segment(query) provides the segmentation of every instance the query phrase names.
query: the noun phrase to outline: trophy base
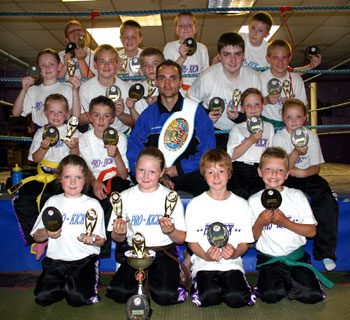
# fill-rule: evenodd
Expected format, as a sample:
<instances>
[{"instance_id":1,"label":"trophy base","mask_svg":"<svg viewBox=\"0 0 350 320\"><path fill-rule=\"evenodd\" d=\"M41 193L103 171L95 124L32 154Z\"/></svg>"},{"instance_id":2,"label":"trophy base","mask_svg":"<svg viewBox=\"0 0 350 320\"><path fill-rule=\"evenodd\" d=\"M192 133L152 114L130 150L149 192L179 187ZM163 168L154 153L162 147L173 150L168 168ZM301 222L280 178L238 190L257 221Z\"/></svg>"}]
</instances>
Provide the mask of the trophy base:
<instances>
[{"instance_id":1,"label":"trophy base","mask_svg":"<svg viewBox=\"0 0 350 320\"><path fill-rule=\"evenodd\" d=\"M151 312L149 300L145 295L140 294L136 294L129 298L126 304L126 315L128 320L145 320L150 319Z\"/></svg>"},{"instance_id":2,"label":"trophy base","mask_svg":"<svg viewBox=\"0 0 350 320\"><path fill-rule=\"evenodd\" d=\"M81 239L79 240L83 240L83 236L87 234L81 233L79 238ZM96 240L96 236L95 235L91 235L92 238L95 243Z\"/></svg>"}]
</instances>

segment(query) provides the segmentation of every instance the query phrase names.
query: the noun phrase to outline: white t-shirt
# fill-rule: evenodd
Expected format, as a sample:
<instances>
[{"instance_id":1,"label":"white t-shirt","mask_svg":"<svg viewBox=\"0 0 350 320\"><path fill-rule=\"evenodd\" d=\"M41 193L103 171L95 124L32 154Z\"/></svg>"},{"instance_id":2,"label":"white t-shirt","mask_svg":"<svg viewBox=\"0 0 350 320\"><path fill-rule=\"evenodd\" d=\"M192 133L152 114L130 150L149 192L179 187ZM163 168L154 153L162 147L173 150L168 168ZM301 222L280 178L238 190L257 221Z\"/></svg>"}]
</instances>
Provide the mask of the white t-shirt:
<instances>
[{"instance_id":1,"label":"white t-shirt","mask_svg":"<svg viewBox=\"0 0 350 320\"><path fill-rule=\"evenodd\" d=\"M263 67L268 67L270 66L266 58L268 43L268 42L263 39L261 44L259 45L261 46L253 46L250 42L248 33L240 33L240 34L244 40L245 44L245 49L244 60L243 64L248 67L252 68Z\"/></svg>"},{"instance_id":2,"label":"white t-shirt","mask_svg":"<svg viewBox=\"0 0 350 320\"><path fill-rule=\"evenodd\" d=\"M272 139L274 135L274 128L272 124L264 121L264 128L262 138L261 140L250 146L248 150L240 157L233 161L238 161L252 163L259 163L261 155L267 147L272 146ZM242 143L249 138L250 134L247 128L247 122L242 122L233 127L230 132L227 147L227 152L231 158L234 148L238 146Z\"/></svg>"},{"instance_id":3,"label":"white t-shirt","mask_svg":"<svg viewBox=\"0 0 350 320\"><path fill-rule=\"evenodd\" d=\"M201 43L197 42L197 49L195 53L191 56L187 56L187 57L181 68L182 74L183 75L196 73L200 73L209 67L209 58L207 49L205 45ZM175 61L179 58L180 54L179 55L180 40L167 43L163 51L165 59L169 59ZM197 77L183 77L183 83L186 85L191 85Z\"/></svg>"},{"instance_id":4,"label":"white t-shirt","mask_svg":"<svg viewBox=\"0 0 350 320\"><path fill-rule=\"evenodd\" d=\"M308 150L305 155L300 155L296 162L295 166L300 169L306 169L314 165L317 165L325 162L322 153L320 145L318 136L310 130L306 129L309 135ZM294 147L291 141L291 136L288 132L286 128L285 129L278 131L273 138L272 145L283 148L289 155L293 151Z\"/></svg>"},{"instance_id":5,"label":"white t-shirt","mask_svg":"<svg viewBox=\"0 0 350 320\"><path fill-rule=\"evenodd\" d=\"M159 188L155 191L151 193L145 193L140 190L138 185L135 186L126 190L121 193L123 210L122 217L130 220L127 224L127 232L126 236L128 244L132 246L132 235L137 232L141 232L145 238L145 243L147 247L158 246L165 246L173 243L169 236L163 233L159 224L159 215L164 215L166 197L171 190L159 184ZM178 230L186 231L184 216L184 209L180 197L178 197L177 203L171 216L174 220L175 228ZM113 213L107 227L108 232L113 230L113 222L116 217Z\"/></svg>"},{"instance_id":6,"label":"white t-shirt","mask_svg":"<svg viewBox=\"0 0 350 320\"><path fill-rule=\"evenodd\" d=\"M238 81L232 82L225 76L222 64L220 62L205 70L193 83L188 91L189 98L200 103L201 101L204 107L208 109L210 100L215 97L219 97L223 99L227 108L235 105L232 98L235 89L239 89L243 93L248 88L254 87L261 90L260 80L257 73L249 68L244 66L241 67ZM215 128L222 130L231 130L235 123L228 118L225 109L221 116L215 124L214 123ZM240 112L240 105L239 110Z\"/></svg>"},{"instance_id":7,"label":"white t-shirt","mask_svg":"<svg viewBox=\"0 0 350 320\"><path fill-rule=\"evenodd\" d=\"M280 226L274 224L270 224L263 227L262 233L256 244L256 249L266 254L274 256L282 256L287 255L306 243L306 238L298 234ZM279 208L289 220L295 222L295 223L316 225L317 223L314 217L308 201L302 191L293 188L283 187L283 191L281 192L282 200L281 206ZM265 209L261 203L261 195L264 190L262 190L252 196L247 200L252 211L252 225L254 225L261 212L265 210Z\"/></svg>"},{"instance_id":8,"label":"white t-shirt","mask_svg":"<svg viewBox=\"0 0 350 320\"><path fill-rule=\"evenodd\" d=\"M94 234L106 239L104 220L104 213L102 208L98 201L85 195L82 195L77 198L66 198L63 193L50 197L46 202L37 219L31 232L32 237L36 231L36 230L45 228L42 219L42 214L45 209L50 206L56 207L62 214L63 222L61 235L58 239L49 238L46 256L52 259L67 261L74 261L82 259L90 255L94 254L98 255L100 252L100 247L92 245L87 245L77 240L81 233L86 233L85 220L85 216L88 209L93 208L97 213L97 221L93 233Z\"/></svg>"},{"instance_id":9,"label":"white t-shirt","mask_svg":"<svg viewBox=\"0 0 350 320\"><path fill-rule=\"evenodd\" d=\"M96 137L94 130L90 130L81 135L79 142L80 155L84 158L93 174L97 179L101 172L110 168L117 168L114 157L108 157L107 150L104 146L103 140ZM124 163L127 168L129 167L127 157L126 159L127 140L126 136L119 132L119 140L117 146L120 153L122 157ZM104 176L104 181L116 175L114 171L109 173Z\"/></svg>"},{"instance_id":10,"label":"white t-shirt","mask_svg":"<svg viewBox=\"0 0 350 320\"><path fill-rule=\"evenodd\" d=\"M205 252L210 248L210 244L207 238L207 230L212 223L219 222L225 224L228 229L229 237L228 243L235 248L241 243L249 243L254 242L251 225L251 212L246 200L237 196L232 193L228 199L220 201L215 200L208 195L206 191L200 195L192 199L187 206L186 211L186 225L187 229L186 242L198 243ZM244 273L243 263L241 257L234 259L222 259L219 261L207 261L194 254L191 257L192 267L191 272L193 277L200 271L211 271L215 270L219 271L238 270Z\"/></svg>"},{"instance_id":11,"label":"white t-shirt","mask_svg":"<svg viewBox=\"0 0 350 320\"><path fill-rule=\"evenodd\" d=\"M93 73L94 73L96 77L97 73L97 71L94 66L94 52L88 48L84 48L84 49L87 54L85 61L87 65L90 69L89 76L91 71ZM74 59L76 67L75 74L73 75L80 77L81 77L81 75L79 67L78 59L76 57L72 59ZM64 64L64 60L65 50L59 52L59 56L62 63L63 64ZM70 79L69 78L68 70L65 77L66 80Z\"/></svg>"},{"instance_id":12,"label":"white t-shirt","mask_svg":"<svg viewBox=\"0 0 350 320\"><path fill-rule=\"evenodd\" d=\"M32 115L32 121L37 125L41 127L48 124L48 120L44 113L44 105L46 97L52 94L58 93L63 95L68 101L69 110L73 109L72 108L72 87L70 83L58 82L52 85L47 85L41 84L38 86L33 86L29 88L25 96L23 103L23 111L20 115L24 117L31 113Z\"/></svg>"},{"instance_id":13,"label":"white t-shirt","mask_svg":"<svg viewBox=\"0 0 350 320\"><path fill-rule=\"evenodd\" d=\"M281 78L278 78L272 75L271 71L270 69L263 72L259 73L259 75L262 87L262 93L264 97L269 95L267 87L268 82L273 78L279 79L282 85L284 80L288 80L290 83L290 79L289 74L291 77L291 87L290 94L294 94L296 99L300 100L306 105L308 105L305 89L304 83L302 79L298 74L286 72L285 76ZM282 109L283 103L281 98L285 98L286 96L282 88L281 95L277 104L271 105L273 104L265 104L262 113L263 116L269 119L277 120L278 121L282 121Z\"/></svg>"},{"instance_id":14,"label":"white t-shirt","mask_svg":"<svg viewBox=\"0 0 350 320\"><path fill-rule=\"evenodd\" d=\"M81 113L89 112L89 106L92 99L99 96L106 96L106 91L108 88L101 85L101 84L98 80L98 76L96 76L83 83L79 91L80 100L81 106ZM128 96L129 86L127 83L116 77L115 79L114 85L118 86L121 91L121 96L124 100L124 113L131 114L128 108L126 105L125 101ZM116 116L113 123L111 126L115 128L118 132L126 132L130 127L123 124ZM89 128L92 129L92 126Z\"/></svg>"},{"instance_id":15,"label":"white t-shirt","mask_svg":"<svg viewBox=\"0 0 350 320\"><path fill-rule=\"evenodd\" d=\"M128 57L127 60L127 65L126 70L129 76L141 75L138 73L133 73L130 67L130 60L131 60L135 57L140 57L141 52L142 54L143 49L139 48L138 47L136 56L132 57ZM122 55L124 55L125 51L125 50L123 47L122 49L118 50L118 54L121 59ZM138 79L137 81L139 81Z\"/></svg>"},{"instance_id":16,"label":"white t-shirt","mask_svg":"<svg viewBox=\"0 0 350 320\"><path fill-rule=\"evenodd\" d=\"M59 163L62 159L70 154L70 149L62 139L66 137L67 131L67 125L65 124L62 126L57 128L59 132L60 139L58 140L57 144L49 148L46 153L43 159L49 161ZM33 140L29 150L28 160L34 161L33 159L33 155L39 148L43 139L43 133L45 129L44 127L38 129L33 138ZM73 138L79 138L80 134L77 130L73 133Z\"/></svg>"}]
</instances>

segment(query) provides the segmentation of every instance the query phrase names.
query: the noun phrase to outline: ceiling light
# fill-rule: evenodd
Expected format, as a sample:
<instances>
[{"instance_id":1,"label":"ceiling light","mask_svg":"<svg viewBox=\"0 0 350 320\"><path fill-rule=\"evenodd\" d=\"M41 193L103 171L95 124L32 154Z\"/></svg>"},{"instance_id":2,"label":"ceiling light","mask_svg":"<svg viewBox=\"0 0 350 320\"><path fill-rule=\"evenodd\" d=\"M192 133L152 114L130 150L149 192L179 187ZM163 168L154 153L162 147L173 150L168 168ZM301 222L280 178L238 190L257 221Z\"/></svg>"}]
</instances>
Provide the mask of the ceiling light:
<instances>
[{"instance_id":1,"label":"ceiling light","mask_svg":"<svg viewBox=\"0 0 350 320\"><path fill-rule=\"evenodd\" d=\"M112 28L96 28L90 29L92 28L87 28L87 30L92 38L93 38L98 45L106 44L110 44L114 47L123 47L123 46L120 40L120 28L118 27L114 27Z\"/></svg>"},{"instance_id":2,"label":"ceiling light","mask_svg":"<svg viewBox=\"0 0 350 320\"><path fill-rule=\"evenodd\" d=\"M252 7L255 1L256 0L209 0L208 7L209 8L233 8L248 7ZM214 13L225 14L234 14L238 15L239 14L246 14L250 12L248 11L244 11L230 10L228 11L217 11Z\"/></svg>"},{"instance_id":3,"label":"ceiling light","mask_svg":"<svg viewBox=\"0 0 350 320\"><path fill-rule=\"evenodd\" d=\"M159 14L153 14L155 15L140 16L120 15L120 18L123 23L128 20L133 20L137 22L142 26L140 27L149 26L162 26L161 15Z\"/></svg>"},{"instance_id":4,"label":"ceiling light","mask_svg":"<svg viewBox=\"0 0 350 320\"><path fill-rule=\"evenodd\" d=\"M271 30L270 28L269 36L265 38L263 38L267 41L269 41L272 37L277 31L280 27L279 25L272 25ZM244 25L240 27L239 33L249 33L249 27L248 25Z\"/></svg>"}]
</instances>

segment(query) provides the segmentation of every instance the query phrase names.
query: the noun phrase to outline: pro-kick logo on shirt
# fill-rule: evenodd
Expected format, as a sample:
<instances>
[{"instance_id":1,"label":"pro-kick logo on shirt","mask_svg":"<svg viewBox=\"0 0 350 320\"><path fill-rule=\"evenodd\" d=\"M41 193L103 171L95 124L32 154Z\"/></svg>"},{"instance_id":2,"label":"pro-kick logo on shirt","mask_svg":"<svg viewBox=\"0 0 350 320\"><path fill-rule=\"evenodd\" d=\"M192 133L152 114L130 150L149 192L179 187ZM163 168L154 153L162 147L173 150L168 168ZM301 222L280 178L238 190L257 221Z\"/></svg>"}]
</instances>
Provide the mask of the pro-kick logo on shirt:
<instances>
[{"instance_id":1,"label":"pro-kick logo on shirt","mask_svg":"<svg viewBox=\"0 0 350 320\"><path fill-rule=\"evenodd\" d=\"M41 109L43 105L42 101L38 102L36 102L34 108L34 110L38 110L37 111Z\"/></svg>"},{"instance_id":2,"label":"pro-kick logo on shirt","mask_svg":"<svg viewBox=\"0 0 350 320\"><path fill-rule=\"evenodd\" d=\"M295 223L299 223L299 221L296 217L294 220L291 216L286 216L287 219ZM273 224L271 223L269 224L264 226L263 229L269 231L267 230L271 230L273 226ZM283 229L283 227L279 225L275 225L277 229Z\"/></svg>"},{"instance_id":3,"label":"pro-kick logo on shirt","mask_svg":"<svg viewBox=\"0 0 350 320\"><path fill-rule=\"evenodd\" d=\"M259 147L264 147L264 149L267 145L268 140L267 138L263 138L254 144L256 145L254 146ZM242 143L248 139L246 136L241 142Z\"/></svg>"},{"instance_id":4,"label":"pro-kick logo on shirt","mask_svg":"<svg viewBox=\"0 0 350 320\"><path fill-rule=\"evenodd\" d=\"M108 158L102 159L95 159L91 161L92 166L93 168L97 168L101 167L103 168L107 166L113 162L113 158L109 157Z\"/></svg>"},{"instance_id":5,"label":"pro-kick logo on shirt","mask_svg":"<svg viewBox=\"0 0 350 320\"><path fill-rule=\"evenodd\" d=\"M238 226L234 227L236 226L232 223L224 223L228 231L228 234L231 235L233 231L234 232L241 232L241 230ZM206 237L207 233L207 232L211 224L212 223L206 223L203 229L197 229L196 232L203 233Z\"/></svg>"},{"instance_id":6,"label":"pro-kick logo on shirt","mask_svg":"<svg viewBox=\"0 0 350 320\"><path fill-rule=\"evenodd\" d=\"M146 226L150 226L159 225L159 215L157 214L149 214L147 218L146 217L144 218L143 214L138 214L140 215L133 215L131 219L131 225L134 226L140 226L143 222Z\"/></svg>"},{"instance_id":7,"label":"pro-kick logo on shirt","mask_svg":"<svg viewBox=\"0 0 350 320\"><path fill-rule=\"evenodd\" d=\"M73 225L80 225L85 223L85 217L86 213L85 212L83 213L75 213L71 215L71 218L68 217L66 213L62 213L62 220L64 224L67 221L68 224Z\"/></svg>"},{"instance_id":8,"label":"pro-kick logo on shirt","mask_svg":"<svg viewBox=\"0 0 350 320\"><path fill-rule=\"evenodd\" d=\"M199 66L197 65L190 65L189 67L184 65L183 64L181 70L183 74L186 73L198 73L199 71Z\"/></svg>"}]
</instances>

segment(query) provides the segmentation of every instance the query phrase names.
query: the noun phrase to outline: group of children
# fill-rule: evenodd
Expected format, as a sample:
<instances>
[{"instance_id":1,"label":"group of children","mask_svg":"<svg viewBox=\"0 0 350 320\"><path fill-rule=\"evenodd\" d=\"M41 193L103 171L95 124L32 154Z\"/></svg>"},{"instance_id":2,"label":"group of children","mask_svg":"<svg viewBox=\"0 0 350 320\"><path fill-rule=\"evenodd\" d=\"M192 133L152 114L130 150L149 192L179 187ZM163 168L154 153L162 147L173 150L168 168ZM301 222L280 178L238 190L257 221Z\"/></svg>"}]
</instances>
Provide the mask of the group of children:
<instances>
[{"instance_id":1,"label":"group of children","mask_svg":"<svg viewBox=\"0 0 350 320\"><path fill-rule=\"evenodd\" d=\"M192 266L191 296L194 303L204 307L224 302L231 307L254 305L256 296L267 302L275 302L285 297L307 303L322 301L325 296L313 271L299 264L307 261L302 249L308 237L314 237L314 258L323 261L327 270L335 269L337 236L338 206L326 181L318 175L323 159L317 136L309 131L309 145L299 149L290 143L291 132L305 123L307 114L305 89L300 77L288 71L291 55L290 45L285 40L274 40L267 46L264 41L272 24L271 16L259 12L252 19L248 38L232 32L223 34L218 41L218 62L209 67L207 48L198 42L195 54L187 56L189 48L183 41L194 36L197 29L195 17L189 13L180 13L175 20L175 30L180 40L167 44L163 54L156 48L137 48L142 40L141 28L133 21L125 22L121 29L122 53L109 45L101 45L93 53L88 47L75 49L76 66L82 78L90 78L80 86L79 76L69 77L70 84L57 82L57 78L66 75L68 59L72 58L72 52L58 54L47 48L38 55L38 64L42 72L43 84L34 87L32 77L23 78L21 91L14 105L13 114L25 116L31 112L33 121L38 127L53 126L59 130L60 140L52 147L48 138L43 138L44 127L36 131L28 158L38 163L39 178L23 185L14 204L27 244L35 242L39 259L48 240L48 249L43 264L43 271L35 290L35 301L41 305L47 305L66 297L69 304L73 306L97 303L98 257L109 257L111 240L130 247L132 235L139 230L145 235L147 246L156 249L156 258L149 270L149 291L153 300L164 306L184 301L188 293L182 285L176 245L187 242ZM172 213L173 220L159 217L164 214L164 205L170 190L160 183L165 171L164 155L156 148L150 147L141 151L135 164L135 186L130 187L129 164L126 155L127 137L143 110L156 101L158 92L155 85L157 68L165 57L179 62L183 74L201 73L196 79L186 78L180 92L203 104L216 130L230 130L229 134L216 134L218 148L207 151L200 161L200 171L210 189L196 197L188 205L185 215L180 197ZM127 96L131 84L116 77L125 57L140 57L142 73L148 78L144 83L146 98L139 100ZM111 281L105 295L122 304L137 291L134 271L124 260ZM258 250L259 278L257 288L251 288L244 276L242 257L254 241ZM210 245L207 239L208 226L217 220L228 226L229 242L222 248ZM64 216L62 228L55 232L46 230L42 222L42 211L49 206L56 206ZM279 210L269 210L262 207L260 199L263 188L273 188L281 192L283 201ZM76 132L71 139L64 139L67 133L65 122L69 113L80 118L81 125L90 123L92 128L84 133ZM67 23L65 34L67 42L78 43L80 34L89 37L78 20ZM84 218L89 207L97 211L97 222L93 237L89 235L79 236L84 230ZM121 192L124 219L115 219L109 199L111 191ZM247 120L252 116L264 116L264 130L254 134L247 130ZM103 132L112 125L119 132L118 144L103 144ZM268 83L273 78L289 84L276 93L268 90ZM106 96L106 90L113 84L121 90L121 96L114 102ZM266 66L265 62L257 62L256 52L270 64L271 69L258 74L248 67ZM224 99L224 111L209 110L211 100L217 97ZM316 57L307 68L318 65L321 57ZM282 126L286 128L275 134L273 125ZM31 210L27 209L33 201L38 204ZM303 192L311 198L311 209ZM56 189L55 178L62 184Z\"/></svg>"}]
</instances>

